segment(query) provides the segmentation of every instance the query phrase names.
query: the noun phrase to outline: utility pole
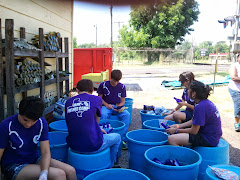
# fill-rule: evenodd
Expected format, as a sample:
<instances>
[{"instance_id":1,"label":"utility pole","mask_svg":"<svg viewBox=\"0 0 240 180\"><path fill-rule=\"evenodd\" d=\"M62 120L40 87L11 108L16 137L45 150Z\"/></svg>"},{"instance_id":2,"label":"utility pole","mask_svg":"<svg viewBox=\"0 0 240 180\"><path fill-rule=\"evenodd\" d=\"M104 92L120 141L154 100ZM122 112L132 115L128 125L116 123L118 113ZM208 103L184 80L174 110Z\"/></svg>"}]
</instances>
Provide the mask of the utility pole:
<instances>
[{"instance_id":1,"label":"utility pole","mask_svg":"<svg viewBox=\"0 0 240 180\"><path fill-rule=\"evenodd\" d=\"M96 28L96 48L97 46L97 24L93 26Z\"/></svg>"},{"instance_id":2,"label":"utility pole","mask_svg":"<svg viewBox=\"0 0 240 180\"><path fill-rule=\"evenodd\" d=\"M240 4L240 0L237 0L237 4L236 15L234 15L235 21L234 37L234 41L233 46L235 46L235 44L237 41L238 36L239 24L239 12ZM234 54L234 62L238 61L237 60L237 54Z\"/></svg>"},{"instance_id":3,"label":"utility pole","mask_svg":"<svg viewBox=\"0 0 240 180\"><path fill-rule=\"evenodd\" d=\"M119 27L118 31L119 33L120 29L120 24L123 23L125 22L123 22L117 21L119 22L115 22L113 23L118 23L118 29ZM120 61L120 51L118 51L118 64ZM120 39L118 37L118 43L120 46Z\"/></svg>"},{"instance_id":4,"label":"utility pole","mask_svg":"<svg viewBox=\"0 0 240 180\"><path fill-rule=\"evenodd\" d=\"M113 47L113 41L112 43L113 34L112 21L112 11L113 7L111 3L110 9L111 23L111 37L110 44L112 49Z\"/></svg>"}]
</instances>

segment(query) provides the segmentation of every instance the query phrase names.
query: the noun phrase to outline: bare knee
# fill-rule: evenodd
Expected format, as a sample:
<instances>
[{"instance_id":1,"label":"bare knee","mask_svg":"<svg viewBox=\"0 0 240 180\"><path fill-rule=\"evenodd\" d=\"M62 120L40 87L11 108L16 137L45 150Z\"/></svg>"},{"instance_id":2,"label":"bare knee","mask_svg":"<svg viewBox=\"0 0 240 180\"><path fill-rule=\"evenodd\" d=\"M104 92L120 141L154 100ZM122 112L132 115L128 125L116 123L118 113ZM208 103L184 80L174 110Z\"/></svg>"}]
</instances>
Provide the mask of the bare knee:
<instances>
[{"instance_id":1,"label":"bare knee","mask_svg":"<svg viewBox=\"0 0 240 180\"><path fill-rule=\"evenodd\" d=\"M48 179L59 180L66 180L66 175L65 171L59 168L55 168L54 171L51 172L51 170L49 176L51 177Z\"/></svg>"},{"instance_id":2,"label":"bare knee","mask_svg":"<svg viewBox=\"0 0 240 180\"><path fill-rule=\"evenodd\" d=\"M69 165L67 165L65 169L65 174L66 172L67 179L71 180L75 180L76 178L76 173L75 168Z\"/></svg>"},{"instance_id":3,"label":"bare knee","mask_svg":"<svg viewBox=\"0 0 240 180\"><path fill-rule=\"evenodd\" d=\"M169 145L175 145L176 144L174 136L170 135L168 138L168 141Z\"/></svg>"}]
</instances>

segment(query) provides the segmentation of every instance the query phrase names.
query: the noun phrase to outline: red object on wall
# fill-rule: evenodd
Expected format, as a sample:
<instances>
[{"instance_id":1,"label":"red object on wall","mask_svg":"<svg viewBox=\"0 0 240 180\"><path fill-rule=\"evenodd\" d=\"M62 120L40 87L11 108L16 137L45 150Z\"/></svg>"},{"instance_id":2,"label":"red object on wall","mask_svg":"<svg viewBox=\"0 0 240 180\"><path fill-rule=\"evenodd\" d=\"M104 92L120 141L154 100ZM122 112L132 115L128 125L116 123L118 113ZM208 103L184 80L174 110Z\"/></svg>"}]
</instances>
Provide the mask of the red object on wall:
<instances>
[{"instance_id":1,"label":"red object on wall","mask_svg":"<svg viewBox=\"0 0 240 180\"><path fill-rule=\"evenodd\" d=\"M81 81L81 77L83 74L92 73L100 73L103 71L109 70L109 80L112 69L112 48L74 48L74 74L73 78L74 86L74 88L80 79Z\"/></svg>"}]
</instances>

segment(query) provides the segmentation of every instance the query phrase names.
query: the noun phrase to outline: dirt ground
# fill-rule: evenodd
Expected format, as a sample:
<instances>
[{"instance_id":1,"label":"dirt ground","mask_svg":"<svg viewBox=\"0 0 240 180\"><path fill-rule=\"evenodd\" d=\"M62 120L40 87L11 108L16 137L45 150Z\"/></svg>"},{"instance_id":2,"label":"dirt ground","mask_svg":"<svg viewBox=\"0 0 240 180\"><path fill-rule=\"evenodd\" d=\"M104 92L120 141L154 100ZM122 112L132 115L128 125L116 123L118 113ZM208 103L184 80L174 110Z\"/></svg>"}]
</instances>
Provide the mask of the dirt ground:
<instances>
[{"instance_id":1,"label":"dirt ground","mask_svg":"<svg viewBox=\"0 0 240 180\"><path fill-rule=\"evenodd\" d=\"M181 97L183 89L169 90L162 86L161 85L162 80L171 79L171 78L177 80L179 73L174 72L163 76L163 74L152 74L150 69L150 73L140 74L125 74L125 69L120 67L117 69L121 69L123 73L122 83L126 84L127 90L127 97L133 98L134 100L133 106L132 121L129 127L129 131L141 128L141 121L140 112L145 104L146 105L163 106L168 109L172 109L176 107L176 103L173 97ZM234 131L233 124L234 124L233 111L233 104L231 98L229 94L227 85L223 86L219 86L214 88L214 92L209 99L213 101L219 110L221 117L223 134L222 138L226 140L229 144L230 164L237 166L240 166L240 142L240 138L239 133ZM129 168L128 161L128 155L127 150L122 150L122 157L118 160L122 168ZM195 69L194 74L201 73L201 69ZM168 71L166 68L165 70L167 73Z\"/></svg>"}]
</instances>

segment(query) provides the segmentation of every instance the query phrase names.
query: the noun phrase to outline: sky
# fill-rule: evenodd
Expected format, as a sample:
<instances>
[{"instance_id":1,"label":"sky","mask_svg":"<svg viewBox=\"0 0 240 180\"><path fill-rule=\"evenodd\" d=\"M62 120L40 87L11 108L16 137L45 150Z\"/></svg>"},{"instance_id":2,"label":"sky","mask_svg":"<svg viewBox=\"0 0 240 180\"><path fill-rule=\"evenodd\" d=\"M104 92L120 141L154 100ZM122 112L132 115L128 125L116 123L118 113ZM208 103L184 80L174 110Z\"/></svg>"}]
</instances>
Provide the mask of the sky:
<instances>
[{"instance_id":1,"label":"sky","mask_svg":"<svg viewBox=\"0 0 240 180\"><path fill-rule=\"evenodd\" d=\"M232 36L232 33L234 26L230 27L230 23L225 29L222 24L217 21L222 20L226 17L235 15L236 13L237 0L197 0L199 6L200 14L197 21L191 26L194 30L190 35L186 35L185 39L196 44L198 44L204 41L211 41L215 43L219 41L225 41L229 44L228 36ZM111 36L111 25L110 6L91 4L84 2L74 2L74 13L73 36L77 38L77 44L92 43L96 43L97 38L97 44L110 44ZM118 31L123 25L127 25L130 18L130 6L119 6L117 7L113 6L113 12L112 10L113 18L113 41L118 41Z\"/></svg>"}]
</instances>

